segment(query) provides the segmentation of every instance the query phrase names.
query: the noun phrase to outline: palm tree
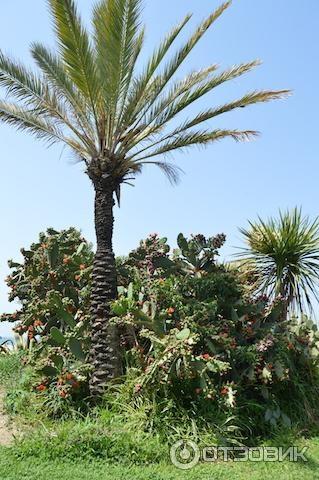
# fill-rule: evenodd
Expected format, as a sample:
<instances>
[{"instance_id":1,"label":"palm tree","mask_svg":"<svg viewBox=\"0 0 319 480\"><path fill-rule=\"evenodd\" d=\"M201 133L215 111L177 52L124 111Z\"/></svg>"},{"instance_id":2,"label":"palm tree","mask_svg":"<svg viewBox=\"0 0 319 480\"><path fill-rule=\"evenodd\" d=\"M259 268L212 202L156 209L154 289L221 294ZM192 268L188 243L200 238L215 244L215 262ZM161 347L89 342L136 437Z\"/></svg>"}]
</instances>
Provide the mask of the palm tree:
<instances>
[{"instance_id":1,"label":"palm tree","mask_svg":"<svg viewBox=\"0 0 319 480\"><path fill-rule=\"evenodd\" d=\"M319 217L312 221L307 217L303 217L300 209L295 208L292 212L280 213L278 220L271 217L268 221L264 221L259 218L257 222L249 222L250 230L241 229L248 247L239 254L248 268L255 274L256 281L255 288L258 293L266 294L273 300L279 295L285 302L285 319L289 310L301 313L313 311L313 300L319 301L318 287L319 283Z\"/></svg>"},{"instance_id":2,"label":"palm tree","mask_svg":"<svg viewBox=\"0 0 319 480\"><path fill-rule=\"evenodd\" d=\"M194 117L176 122L177 117L196 101L220 85L247 73L258 65L258 60L237 65L219 73L215 64L191 73L181 80L176 80L174 76L204 34L229 6L231 2L226 2L203 21L187 41L166 61L170 48L191 17L187 15L158 46L143 69L136 69L144 40L144 30L141 24L141 12L142 0L99 0L93 9L91 38L83 25L74 0L49 0L58 46L56 53L37 43L32 44L31 53L39 69L39 74L0 53L0 86L5 87L9 100L0 102L0 120L52 144L58 142L67 145L84 165L95 191L95 220L97 247L94 264L91 312L91 329L92 343L90 359L94 368L90 383L92 395L100 394L109 380L117 376L120 370L120 354L116 329L109 324L110 302L116 295L116 273L112 242L114 196L119 202L121 185L127 183L142 171L143 166L151 164L160 168L173 184L178 180L179 169L165 160L165 154L197 145L204 146L227 137L241 142L258 134L252 130L210 129L203 123L233 109L284 97L288 91L253 91L230 103L201 111Z\"/></svg>"}]
</instances>

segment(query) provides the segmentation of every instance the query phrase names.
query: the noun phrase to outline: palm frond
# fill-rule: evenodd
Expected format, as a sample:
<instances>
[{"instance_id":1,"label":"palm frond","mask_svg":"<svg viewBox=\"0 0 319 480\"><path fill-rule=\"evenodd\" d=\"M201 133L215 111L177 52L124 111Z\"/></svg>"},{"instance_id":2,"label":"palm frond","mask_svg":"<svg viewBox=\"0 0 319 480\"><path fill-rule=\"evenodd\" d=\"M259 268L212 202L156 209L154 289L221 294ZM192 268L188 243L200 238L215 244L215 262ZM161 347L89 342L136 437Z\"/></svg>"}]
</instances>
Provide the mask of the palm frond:
<instances>
[{"instance_id":1,"label":"palm frond","mask_svg":"<svg viewBox=\"0 0 319 480\"><path fill-rule=\"evenodd\" d=\"M140 55L144 42L145 34L145 30L144 28L137 37L135 42L132 48L132 54L131 63L127 75L126 84L123 90L117 110L117 122L115 128L115 140L117 133L121 133L121 117L124 110L127 99L129 92L131 86L134 81L134 73L137 61Z\"/></svg>"},{"instance_id":2,"label":"palm frond","mask_svg":"<svg viewBox=\"0 0 319 480\"><path fill-rule=\"evenodd\" d=\"M248 72L260 64L258 60L234 66L221 73L210 78L207 82L203 82L193 89L191 89L185 93L182 97L177 99L177 101L170 104L161 114L154 117L151 121L156 121L156 126L159 127L167 123L171 120L178 114L194 102L195 102L215 88L224 83L232 80Z\"/></svg>"},{"instance_id":3,"label":"palm frond","mask_svg":"<svg viewBox=\"0 0 319 480\"><path fill-rule=\"evenodd\" d=\"M182 111L204 95L223 83L231 80L246 73L261 63L257 60L243 64L236 65L219 74L209 79L205 82L200 83L195 89L189 89L185 94L168 104L168 106L159 110L155 109L155 116L144 119L143 124L142 133L137 136L134 140L134 142L129 144L129 148L131 148L141 141L162 131L164 126ZM164 138L159 139L156 143L146 147L143 151L150 148L164 140L168 140L178 134L183 132L189 128L185 125L182 125L174 130L174 131L165 135ZM282 96L284 91L279 91L277 96ZM276 95L274 91L272 95ZM264 99L263 95L260 97Z\"/></svg>"},{"instance_id":4,"label":"palm frond","mask_svg":"<svg viewBox=\"0 0 319 480\"><path fill-rule=\"evenodd\" d=\"M143 152L149 148L137 152L130 157L131 158L137 157L136 161L139 162L145 159L160 155L166 154L176 149L181 150L193 146L205 146L214 142L228 137L236 141L247 141L256 136L259 132L254 131L224 130L219 129L209 132L203 131L193 131L177 135L171 140L164 142L157 148L147 153L144 157L138 157Z\"/></svg>"},{"instance_id":5,"label":"palm frond","mask_svg":"<svg viewBox=\"0 0 319 480\"><path fill-rule=\"evenodd\" d=\"M77 12L74 0L49 0L55 29L57 36L62 57L68 73L73 82L86 99L93 113L96 120L96 124L98 124L97 110L100 91L100 85L98 76L96 72L95 57L91 47L87 31L85 29Z\"/></svg>"},{"instance_id":6,"label":"palm frond","mask_svg":"<svg viewBox=\"0 0 319 480\"><path fill-rule=\"evenodd\" d=\"M140 30L140 16L141 0L102 0L95 6L93 16L94 31L97 65L98 71L103 84L103 93L105 100L105 105L110 117L109 134L109 138L113 134L119 105L122 98L126 96L130 83L132 70L135 66L131 64L137 58L136 53L136 43L138 39L141 43Z\"/></svg>"},{"instance_id":7,"label":"palm frond","mask_svg":"<svg viewBox=\"0 0 319 480\"><path fill-rule=\"evenodd\" d=\"M137 108L140 118L146 115L147 113L176 72L203 36L212 25L230 5L232 1L227 1L214 11L207 19L202 22L190 38L177 52L164 68L164 72L156 77L154 79L150 90L146 92L147 94L143 101L141 108Z\"/></svg>"},{"instance_id":8,"label":"palm frond","mask_svg":"<svg viewBox=\"0 0 319 480\"><path fill-rule=\"evenodd\" d=\"M215 108L209 109L199 114L192 120L186 122L177 130L180 132L188 129L198 125L204 122L222 114L227 113L238 108L244 108L248 106L253 104L262 103L285 98L290 95L291 92L288 90L280 90L276 91L257 91L248 93L239 99L217 107Z\"/></svg>"},{"instance_id":9,"label":"palm frond","mask_svg":"<svg viewBox=\"0 0 319 480\"><path fill-rule=\"evenodd\" d=\"M127 100L127 104L125 107L121 117L121 127L123 131L130 125L134 124L141 104L143 105L143 101L146 97L147 88L155 72L156 72L165 56L176 39L187 23L188 23L192 15L186 15L184 19L174 28L160 44L158 48L154 52L148 62L146 67L141 75L135 80Z\"/></svg>"},{"instance_id":10,"label":"palm frond","mask_svg":"<svg viewBox=\"0 0 319 480\"><path fill-rule=\"evenodd\" d=\"M172 185L174 185L178 183L180 179L180 175L185 172L179 167L170 163L163 161L150 161L146 160L144 161L136 162L140 165L154 165L158 167L165 174Z\"/></svg>"},{"instance_id":11,"label":"palm frond","mask_svg":"<svg viewBox=\"0 0 319 480\"><path fill-rule=\"evenodd\" d=\"M54 88L50 88L49 85L32 72L19 63L14 61L0 52L0 86L5 88L8 95L15 98L28 108L39 115L54 118L56 123L60 123L72 131L76 136L81 137L82 135L77 129L69 115L69 110L65 108L63 100L56 92ZM92 143L87 142L88 147L92 150Z\"/></svg>"},{"instance_id":12,"label":"palm frond","mask_svg":"<svg viewBox=\"0 0 319 480\"><path fill-rule=\"evenodd\" d=\"M13 104L0 101L0 120L5 123L15 126L19 130L25 130L34 135L38 139L46 141L51 145L58 142L64 143L68 145L85 159L86 149L78 142L70 137L66 137L60 129L55 124L48 120L43 118L40 118L37 112L30 111Z\"/></svg>"},{"instance_id":13,"label":"palm frond","mask_svg":"<svg viewBox=\"0 0 319 480\"><path fill-rule=\"evenodd\" d=\"M152 126L151 124L154 118L155 118L182 95L193 87L206 79L212 72L216 70L217 66L215 64L199 71L193 72L188 75L182 80L175 82L167 94L159 97L158 101L151 110L145 119L143 119L143 123L135 130L138 134L131 137L129 142L125 142L125 149L133 148L137 144L160 130L160 128L156 126Z\"/></svg>"},{"instance_id":14,"label":"palm frond","mask_svg":"<svg viewBox=\"0 0 319 480\"><path fill-rule=\"evenodd\" d=\"M57 55L41 44L34 42L31 46L31 53L37 64L41 70L47 82L48 86L53 88L57 94L69 107L71 115L81 132L80 135L84 138L86 143L92 151L92 156L97 155L98 141L96 128L92 121L87 101L83 95L79 92L69 76L65 68L63 63Z\"/></svg>"},{"instance_id":15,"label":"palm frond","mask_svg":"<svg viewBox=\"0 0 319 480\"><path fill-rule=\"evenodd\" d=\"M30 70L28 70L21 64L12 60L2 52L0 50L0 85L6 89L7 95L12 96L17 99L21 100L25 103L29 103L33 105L41 104L44 96L49 94L48 89L43 84L39 77Z\"/></svg>"}]
</instances>

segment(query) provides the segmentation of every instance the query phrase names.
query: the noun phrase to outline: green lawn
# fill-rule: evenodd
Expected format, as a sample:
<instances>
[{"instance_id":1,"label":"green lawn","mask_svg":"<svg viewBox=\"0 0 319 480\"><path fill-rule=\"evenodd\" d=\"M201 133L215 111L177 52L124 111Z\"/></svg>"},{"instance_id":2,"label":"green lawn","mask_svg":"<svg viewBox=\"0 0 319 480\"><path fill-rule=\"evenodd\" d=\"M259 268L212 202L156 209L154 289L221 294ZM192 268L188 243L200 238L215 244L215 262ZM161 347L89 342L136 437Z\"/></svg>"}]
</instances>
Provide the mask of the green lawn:
<instances>
[{"instance_id":1,"label":"green lawn","mask_svg":"<svg viewBox=\"0 0 319 480\"><path fill-rule=\"evenodd\" d=\"M166 465L146 466L133 466L111 465L98 461L84 462L80 460L74 463L63 460L52 462L42 461L38 459L22 459L15 458L9 449L4 448L0 449L0 480L131 480L177 480L186 478L190 480L249 480L275 480L279 479L288 480L308 480L319 479L319 438L306 442L309 446L308 463L292 463L288 462L280 463L225 463L201 465L189 471L181 471L174 467Z\"/></svg>"},{"instance_id":2,"label":"green lawn","mask_svg":"<svg viewBox=\"0 0 319 480\"><path fill-rule=\"evenodd\" d=\"M85 436L87 429L85 422L79 426L80 432L75 432L66 424L60 438L63 443L61 457L56 446L55 452L56 460L47 460L45 454L48 447L37 434L29 439L33 447L28 454L29 445L21 448L15 446L8 448L0 447L0 480L141 480L177 480L181 479L194 480L278 480L308 480L319 479L319 437L306 440L298 439L297 443L299 447L306 445L309 449L307 453L308 462L293 463L289 462L263 463L252 462L244 463L234 463L202 464L191 470L182 471L173 466L166 463L156 465L148 466L109 464L105 461L95 459L93 454L91 459L84 459L80 457L86 440L90 443L85 450L86 454L90 445L94 445L95 437ZM20 374L20 364L17 357L12 356L0 357L0 383L7 388L15 384ZM65 458L63 446L67 449L68 443L82 441L82 445L78 445L79 455L74 455L75 461Z\"/></svg>"}]
</instances>

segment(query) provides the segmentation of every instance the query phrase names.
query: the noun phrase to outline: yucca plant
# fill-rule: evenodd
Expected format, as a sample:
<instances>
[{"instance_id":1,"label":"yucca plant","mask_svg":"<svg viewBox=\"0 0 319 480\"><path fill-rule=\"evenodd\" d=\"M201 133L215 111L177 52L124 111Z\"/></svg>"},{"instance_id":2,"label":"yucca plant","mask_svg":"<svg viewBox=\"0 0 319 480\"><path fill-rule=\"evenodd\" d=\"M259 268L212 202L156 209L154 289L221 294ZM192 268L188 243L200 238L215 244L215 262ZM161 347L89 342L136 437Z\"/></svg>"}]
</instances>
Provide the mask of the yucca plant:
<instances>
[{"instance_id":1,"label":"yucca plant","mask_svg":"<svg viewBox=\"0 0 319 480\"><path fill-rule=\"evenodd\" d=\"M120 200L121 184L130 182L148 164L157 165L174 184L180 171L177 167L165 161L165 155L176 150L182 150L195 145L204 146L224 138L231 138L237 141L247 140L257 135L253 130L210 129L205 122L235 109L280 98L286 95L288 91L254 91L223 105L208 108L189 118L182 117L186 109L215 88L248 72L260 64L258 60L240 64L220 72L215 64L191 73L181 80L176 80L175 75L204 34L230 5L230 1L223 4L198 26L196 30L168 60L168 54L177 37L189 22L192 15L187 15L159 44L143 68L137 67L144 40L144 29L141 24L142 0L99 0L93 8L91 37L82 22L74 0L49 0L58 46L55 52L36 42L31 47L31 53L39 69L38 73L0 53L0 86L5 88L8 100L0 102L0 120L51 144L58 142L67 145L84 165L95 190L95 221L97 241L97 250L94 263L91 320L92 339L91 360L93 367L90 390L94 396L100 394L108 381L120 373L120 353L116 330L108 322L110 312L109 303L116 295L116 274L112 242L114 197Z\"/></svg>"},{"instance_id":2,"label":"yucca plant","mask_svg":"<svg viewBox=\"0 0 319 480\"><path fill-rule=\"evenodd\" d=\"M280 212L279 217L264 221L260 218L255 222L249 222L250 229L240 229L248 246L239 253L248 268L251 268L257 278L255 288L258 293L266 294L273 300L279 295L286 303L286 312L306 313L313 310L313 301L319 301L318 289L319 285L319 217L312 220L302 215L301 209L296 208L292 211Z\"/></svg>"},{"instance_id":3,"label":"yucca plant","mask_svg":"<svg viewBox=\"0 0 319 480\"><path fill-rule=\"evenodd\" d=\"M21 351L22 351L31 355L33 348L34 344L34 340L30 340L27 336L22 336L18 334L14 334L14 340L8 339L1 343L0 346L0 354L8 355L9 354L15 354Z\"/></svg>"}]
</instances>

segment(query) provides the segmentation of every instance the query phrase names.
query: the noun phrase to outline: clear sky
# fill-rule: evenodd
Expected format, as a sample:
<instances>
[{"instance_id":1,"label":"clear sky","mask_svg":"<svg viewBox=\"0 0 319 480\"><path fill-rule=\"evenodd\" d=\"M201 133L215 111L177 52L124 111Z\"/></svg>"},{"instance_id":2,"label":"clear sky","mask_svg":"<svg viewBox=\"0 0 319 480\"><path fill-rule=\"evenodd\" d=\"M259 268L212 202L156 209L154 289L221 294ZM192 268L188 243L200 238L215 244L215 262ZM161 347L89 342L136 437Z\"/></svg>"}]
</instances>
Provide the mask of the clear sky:
<instances>
[{"instance_id":1,"label":"clear sky","mask_svg":"<svg viewBox=\"0 0 319 480\"><path fill-rule=\"evenodd\" d=\"M150 169L137 179L135 188L124 188L121 209L116 211L116 222L114 246L117 254L125 254L150 232L157 232L168 237L173 245L178 232L212 234L224 232L229 240L223 250L223 257L228 258L241 241L237 228L258 215L265 217L276 214L278 210L301 205L305 213L314 216L319 213L318 182L319 177L317 115L319 108L318 80L319 0L234 0L233 5L209 32L189 58L181 73L217 62L225 67L244 61L260 58L265 63L255 71L216 90L205 98L196 109L190 109L190 114L205 106L218 105L224 101L234 99L247 91L259 88L292 88L295 94L287 100L244 109L215 120L210 124L214 127L245 128L260 130L263 136L252 143L237 144L229 140L211 146L205 150L191 150L187 153L174 155L174 161L184 169L185 173L179 186L173 188L157 169ZM60 147L49 149L27 135L0 124L0 215L2 226L0 256L0 312L11 311L15 308L7 302L7 291L3 279L8 273L7 258L19 259L19 250L36 240L39 232L50 226L60 229L75 225L89 240L94 241L93 216L93 196L90 184L79 165L73 165L67 152ZM0 48L27 63L32 63L27 48L32 41L41 41L52 45L54 41L46 0L10 0L1 4ZM145 57L169 29L189 11L193 13L192 28L222 2L218 0L145 0L144 18L147 26ZM94 0L78 0L84 19L88 20ZM0 324L0 336L9 333L8 326Z\"/></svg>"}]
</instances>

